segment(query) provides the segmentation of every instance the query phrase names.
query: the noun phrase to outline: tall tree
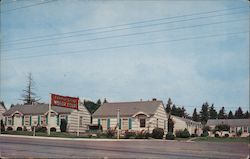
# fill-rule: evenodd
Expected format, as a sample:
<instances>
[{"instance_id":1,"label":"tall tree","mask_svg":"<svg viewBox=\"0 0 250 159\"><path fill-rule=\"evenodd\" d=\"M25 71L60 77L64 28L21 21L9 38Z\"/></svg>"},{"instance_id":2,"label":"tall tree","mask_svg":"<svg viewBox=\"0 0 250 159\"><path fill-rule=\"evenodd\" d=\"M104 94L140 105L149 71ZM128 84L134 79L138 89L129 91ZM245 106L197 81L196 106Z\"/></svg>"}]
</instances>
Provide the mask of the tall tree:
<instances>
[{"instance_id":1,"label":"tall tree","mask_svg":"<svg viewBox=\"0 0 250 159\"><path fill-rule=\"evenodd\" d=\"M230 110L228 114L228 119L234 119L234 116L231 110Z\"/></svg>"},{"instance_id":2,"label":"tall tree","mask_svg":"<svg viewBox=\"0 0 250 159\"><path fill-rule=\"evenodd\" d=\"M177 113L177 109L174 103L171 109L171 113L172 115L176 115Z\"/></svg>"},{"instance_id":3,"label":"tall tree","mask_svg":"<svg viewBox=\"0 0 250 159\"><path fill-rule=\"evenodd\" d=\"M218 117L218 119L226 119L226 116L225 109L226 108L222 107L219 112Z\"/></svg>"},{"instance_id":4,"label":"tall tree","mask_svg":"<svg viewBox=\"0 0 250 159\"><path fill-rule=\"evenodd\" d=\"M169 98L166 106L166 112L170 114L171 112L171 107L172 103L171 98Z\"/></svg>"},{"instance_id":5,"label":"tall tree","mask_svg":"<svg viewBox=\"0 0 250 159\"><path fill-rule=\"evenodd\" d=\"M101 106L102 103L100 99L98 99L96 103L98 106Z\"/></svg>"},{"instance_id":6,"label":"tall tree","mask_svg":"<svg viewBox=\"0 0 250 159\"><path fill-rule=\"evenodd\" d=\"M243 119L244 117L243 112L240 106L238 109L238 110L235 111L235 118L238 119Z\"/></svg>"},{"instance_id":7,"label":"tall tree","mask_svg":"<svg viewBox=\"0 0 250 159\"><path fill-rule=\"evenodd\" d=\"M96 103L92 101L88 100L84 100L84 104L86 108L87 108L91 115L92 114L100 107L97 103Z\"/></svg>"},{"instance_id":8,"label":"tall tree","mask_svg":"<svg viewBox=\"0 0 250 159\"><path fill-rule=\"evenodd\" d=\"M197 113L196 107L193 112L192 119L194 121L199 121L199 115Z\"/></svg>"},{"instance_id":9,"label":"tall tree","mask_svg":"<svg viewBox=\"0 0 250 159\"><path fill-rule=\"evenodd\" d=\"M250 118L250 115L248 111L246 111L244 115L245 120L246 119Z\"/></svg>"},{"instance_id":10,"label":"tall tree","mask_svg":"<svg viewBox=\"0 0 250 159\"><path fill-rule=\"evenodd\" d=\"M217 119L218 115L218 114L214 107L214 104L212 104L210 108L209 106L209 119Z\"/></svg>"},{"instance_id":11,"label":"tall tree","mask_svg":"<svg viewBox=\"0 0 250 159\"><path fill-rule=\"evenodd\" d=\"M209 117L209 109L208 111L209 107L209 105L207 102L203 104L202 107L202 108L200 112L200 119L202 124L205 125L206 124Z\"/></svg>"},{"instance_id":12,"label":"tall tree","mask_svg":"<svg viewBox=\"0 0 250 159\"><path fill-rule=\"evenodd\" d=\"M172 118L171 119L171 115L169 115L168 120L168 132L173 132L174 128L174 122Z\"/></svg>"},{"instance_id":13,"label":"tall tree","mask_svg":"<svg viewBox=\"0 0 250 159\"><path fill-rule=\"evenodd\" d=\"M39 98L35 95L37 94L33 92L35 83L34 81L31 73L28 73L27 80L27 85L25 89L23 89L23 94L21 96L22 98L21 99L24 103L25 104L32 104L33 102L37 102L41 99L37 99Z\"/></svg>"},{"instance_id":14,"label":"tall tree","mask_svg":"<svg viewBox=\"0 0 250 159\"><path fill-rule=\"evenodd\" d=\"M187 117L186 108L185 110L184 105L181 109L181 115L180 113L181 117Z\"/></svg>"},{"instance_id":15,"label":"tall tree","mask_svg":"<svg viewBox=\"0 0 250 159\"><path fill-rule=\"evenodd\" d=\"M103 103L108 103L107 99L105 97Z\"/></svg>"}]
</instances>

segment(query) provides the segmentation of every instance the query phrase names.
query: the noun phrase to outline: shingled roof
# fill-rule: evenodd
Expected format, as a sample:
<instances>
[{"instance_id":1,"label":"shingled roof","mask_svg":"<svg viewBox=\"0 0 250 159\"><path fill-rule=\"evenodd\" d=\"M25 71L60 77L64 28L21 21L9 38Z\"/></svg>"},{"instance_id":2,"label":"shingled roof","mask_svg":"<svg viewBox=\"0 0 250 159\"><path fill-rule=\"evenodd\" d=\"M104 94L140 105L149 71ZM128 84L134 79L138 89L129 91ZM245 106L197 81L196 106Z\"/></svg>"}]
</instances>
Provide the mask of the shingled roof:
<instances>
[{"instance_id":1,"label":"shingled roof","mask_svg":"<svg viewBox=\"0 0 250 159\"><path fill-rule=\"evenodd\" d=\"M200 125L201 123L202 122L197 122L187 118L175 116L174 115L170 115L172 116L183 121L187 123L191 123Z\"/></svg>"},{"instance_id":2,"label":"shingled roof","mask_svg":"<svg viewBox=\"0 0 250 159\"><path fill-rule=\"evenodd\" d=\"M248 126L249 128L250 124L250 119L210 119L208 120L206 125L210 126L214 126L224 124L228 125L232 127L243 126L247 127Z\"/></svg>"},{"instance_id":3,"label":"shingled roof","mask_svg":"<svg viewBox=\"0 0 250 159\"><path fill-rule=\"evenodd\" d=\"M136 102L127 102L109 103L105 103L101 106L97 110L92 116L97 118L98 117L116 117L118 108L120 109L120 116L123 117L129 117L134 115L137 113L142 112L147 114L148 115L154 115L154 114L159 106L162 104L163 105L162 101L140 101Z\"/></svg>"},{"instance_id":4,"label":"shingled roof","mask_svg":"<svg viewBox=\"0 0 250 159\"><path fill-rule=\"evenodd\" d=\"M2 114L5 116L9 116L13 114L13 113L17 111L20 112L25 115L32 115L45 114L49 109L49 105L47 104L36 104L34 105L16 105L12 107L4 113ZM55 106L52 106L52 110L59 114L69 114L74 110L67 108Z\"/></svg>"}]
</instances>

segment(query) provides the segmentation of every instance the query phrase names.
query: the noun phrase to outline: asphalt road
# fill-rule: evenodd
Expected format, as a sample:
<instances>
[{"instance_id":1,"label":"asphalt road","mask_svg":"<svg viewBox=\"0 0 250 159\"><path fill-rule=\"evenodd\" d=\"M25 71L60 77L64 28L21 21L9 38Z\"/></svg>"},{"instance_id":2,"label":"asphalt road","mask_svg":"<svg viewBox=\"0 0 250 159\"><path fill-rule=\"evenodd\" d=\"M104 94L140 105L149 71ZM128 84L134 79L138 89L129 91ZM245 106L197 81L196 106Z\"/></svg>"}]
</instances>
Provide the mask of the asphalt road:
<instances>
[{"instance_id":1,"label":"asphalt road","mask_svg":"<svg viewBox=\"0 0 250 159\"><path fill-rule=\"evenodd\" d=\"M75 140L71 141L67 140L39 139L21 138L1 136L0 139L1 139L0 148L1 152L0 157L15 158L169 158L173 159L180 158L190 159L199 158L212 158L233 159L246 158L249 153L249 149L248 144L244 143L217 143L197 142L169 141L163 140L159 141L155 140L139 141L79 141Z\"/></svg>"}]
</instances>

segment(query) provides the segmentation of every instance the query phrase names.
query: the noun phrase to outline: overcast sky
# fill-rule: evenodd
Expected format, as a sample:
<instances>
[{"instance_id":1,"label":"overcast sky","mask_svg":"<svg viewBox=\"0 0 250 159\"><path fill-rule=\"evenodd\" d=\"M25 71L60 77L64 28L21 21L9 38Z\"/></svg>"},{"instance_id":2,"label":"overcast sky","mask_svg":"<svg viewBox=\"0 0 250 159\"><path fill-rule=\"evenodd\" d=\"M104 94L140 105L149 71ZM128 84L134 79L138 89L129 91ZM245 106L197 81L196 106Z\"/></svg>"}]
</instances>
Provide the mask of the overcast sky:
<instances>
[{"instance_id":1,"label":"overcast sky","mask_svg":"<svg viewBox=\"0 0 250 159\"><path fill-rule=\"evenodd\" d=\"M224 105L227 112L241 106L244 111L249 108L249 4L248 0L192 1L152 1L148 0L140 1L108 1L66 0L50 1L44 0L10 1L2 0L1 6L1 98L7 105L20 103L20 95L26 84L28 71L32 73L36 86L35 91L40 98L42 102L48 102L50 93L72 96L78 96L82 99L94 100L107 98L108 101L135 101L156 98L166 102L170 96L176 105L185 106L190 114L195 107L200 107L204 102L213 103L217 109Z\"/></svg>"}]
</instances>

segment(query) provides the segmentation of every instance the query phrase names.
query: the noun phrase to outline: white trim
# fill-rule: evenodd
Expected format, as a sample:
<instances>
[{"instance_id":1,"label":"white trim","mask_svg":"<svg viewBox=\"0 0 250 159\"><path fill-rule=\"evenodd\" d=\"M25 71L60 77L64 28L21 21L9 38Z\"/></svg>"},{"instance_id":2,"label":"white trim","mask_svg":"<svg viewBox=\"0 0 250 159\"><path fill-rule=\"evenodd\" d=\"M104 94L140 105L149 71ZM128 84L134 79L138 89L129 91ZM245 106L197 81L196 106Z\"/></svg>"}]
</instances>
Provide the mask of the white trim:
<instances>
[{"instance_id":1,"label":"white trim","mask_svg":"<svg viewBox=\"0 0 250 159\"><path fill-rule=\"evenodd\" d=\"M137 115L142 114L147 115L145 116L149 117L151 116L146 113L141 111L140 111L136 113L131 117L136 117Z\"/></svg>"},{"instance_id":2,"label":"white trim","mask_svg":"<svg viewBox=\"0 0 250 159\"><path fill-rule=\"evenodd\" d=\"M25 115L23 113L17 110L10 115L11 116L12 116L17 113L22 114L20 115Z\"/></svg>"}]
</instances>

